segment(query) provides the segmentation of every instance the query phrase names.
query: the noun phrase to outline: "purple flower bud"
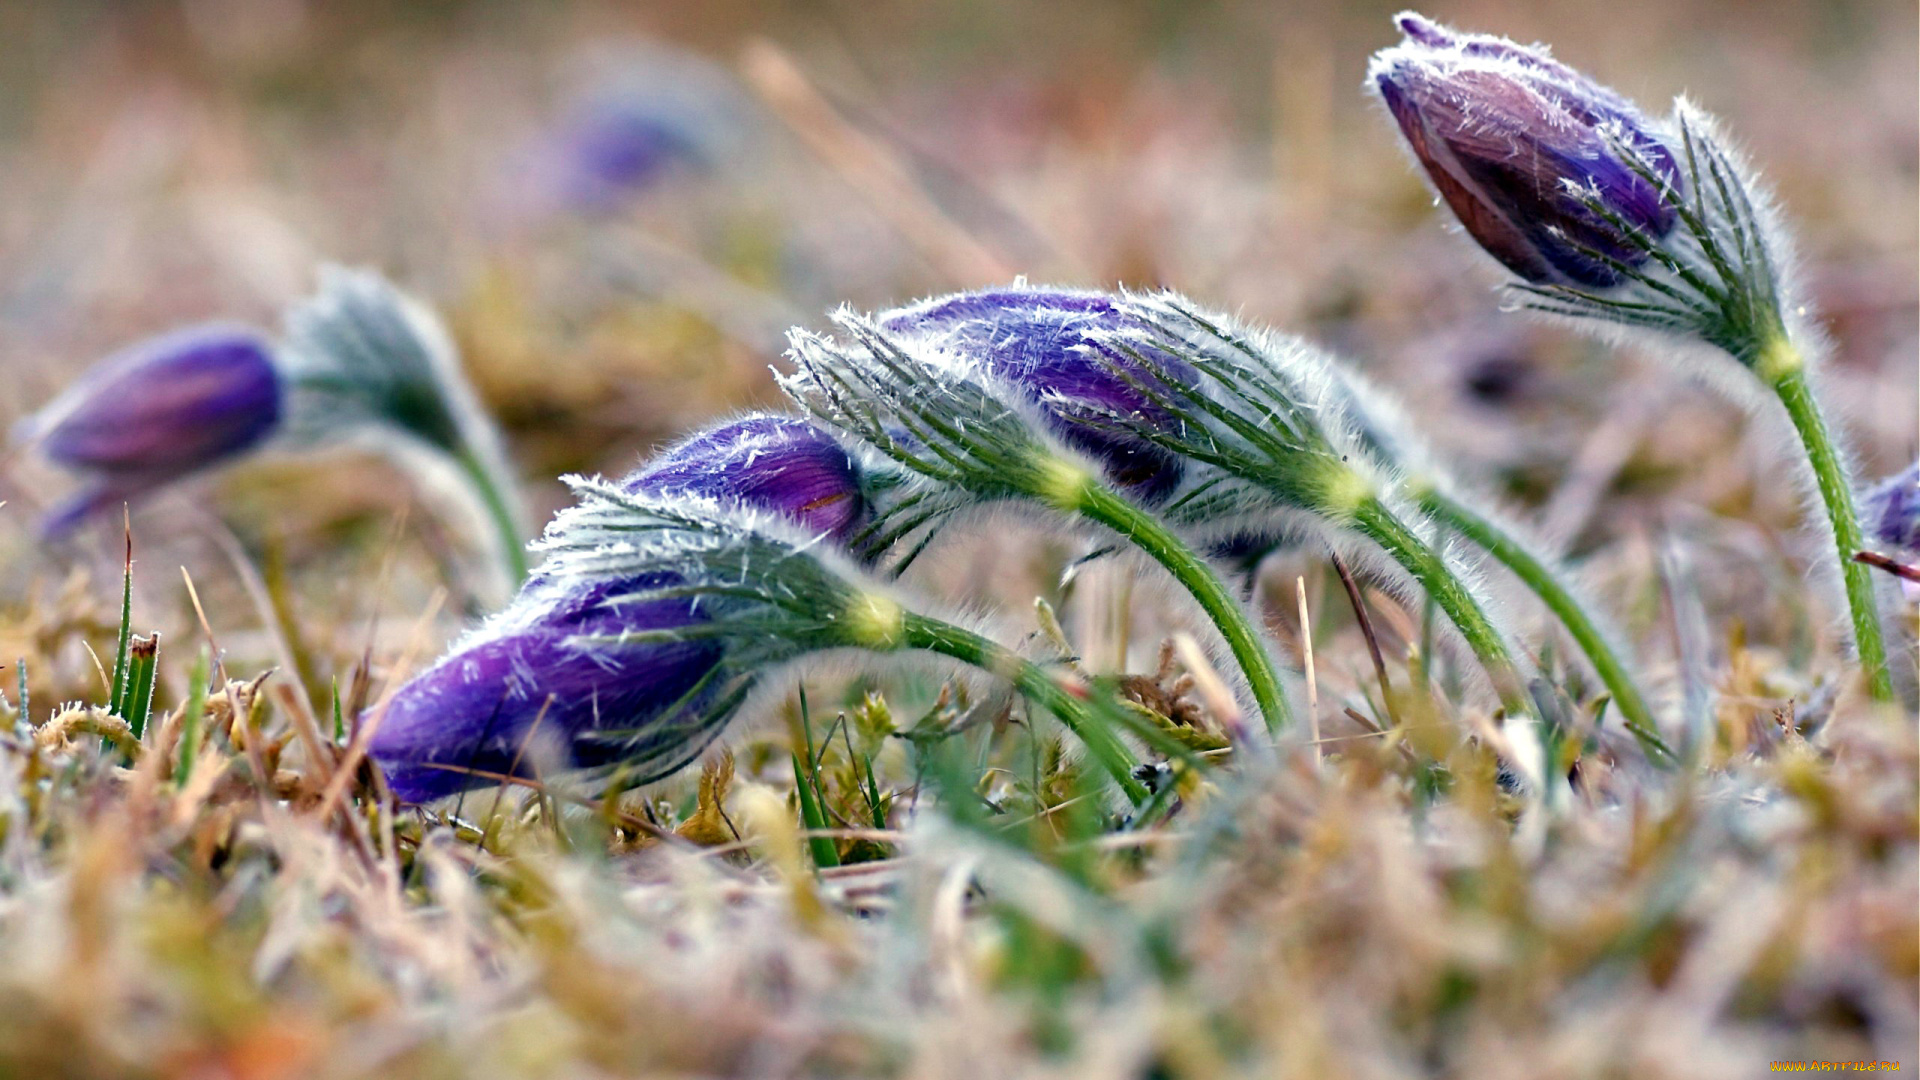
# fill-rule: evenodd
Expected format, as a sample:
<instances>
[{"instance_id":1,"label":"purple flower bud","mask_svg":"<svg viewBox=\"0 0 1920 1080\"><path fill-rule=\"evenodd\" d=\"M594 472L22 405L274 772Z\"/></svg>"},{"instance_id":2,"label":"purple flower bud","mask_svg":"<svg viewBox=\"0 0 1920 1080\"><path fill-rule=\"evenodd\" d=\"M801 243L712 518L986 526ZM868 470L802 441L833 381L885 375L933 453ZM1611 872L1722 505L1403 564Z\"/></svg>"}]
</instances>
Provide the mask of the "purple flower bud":
<instances>
[{"instance_id":1,"label":"purple flower bud","mask_svg":"<svg viewBox=\"0 0 1920 1080\"><path fill-rule=\"evenodd\" d=\"M830 434L798 417L759 414L729 421L690 436L624 479L620 485L629 495L690 495L725 501L736 500L758 509L776 513L807 529L846 545L865 520L867 508L855 460Z\"/></svg>"},{"instance_id":2,"label":"purple flower bud","mask_svg":"<svg viewBox=\"0 0 1920 1080\"><path fill-rule=\"evenodd\" d=\"M1913 466L1888 478L1870 490L1862 499L1861 518L1870 538L1880 543L1913 552L1920 552L1920 461Z\"/></svg>"},{"instance_id":3,"label":"purple flower bud","mask_svg":"<svg viewBox=\"0 0 1920 1080\"><path fill-rule=\"evenodd\" d=\"M285 392L269 341L245 327L211 325L181 330L134 346L104 360L46 408L23 423L18 437L37 444L52 462L93 475L92 486L54 510L41 524L48 537L65 533L94 512L145 495L160 486L246 453L268 438L281 423Z\"/></svg>"},{"instance_id":4,"label":"purple flower bud","mask_svg":"<svg viewBox=\"0 0 1920 1080\"><path fill-rule=\"evenodd\" d=\"M1667 192L1623 159L1622 148L1630 149L1666 187L1678 190L1682 180L1674 155L1631 102L1551 58L1544 46L1526 47L1495 36L1460 34L1407 12L1396 19L1407 40L1375 55L1368 75L1443 199L1477 243L1517 274L1533 283L1608 288L1623 277L1609 259L1631 268L1644 262L1648 254L1623 229L1636 230L1649 242L1665 236L1676 223ZM1606 209L1601 214L1587 204L1582 194Z\"/></svg>"},{"instance_id":5,"label":"purple flower bud","mask_svg":"<svg viewBox=\"0 0 1920 1080\"><path fill-rule=\"evenodd\" d=\"M1109 479L1148 503L1166 498L1181 481L1182 461L1142 436L1120 434L1089 422L1093 416L1130 415L1141 425L1166 428L1179 422L1116 368L1143 382L1154 378L1138 365L1115 354L1102 336L1144 330L1145 326L1121 310L1113 296L1089 291L1016 287L956 294L880 314L876 321L888 333L923 342L980 365L987 373L1020 387L1050 417L1055 436L1103 464ZM1165 355L1155 359L1171 375L1184 369L1179 362Z\"/></svg>"},{"instance_id":6,"label":"purple flower bud","mask_svg":"<svg viewBox=\"0 0 1920 1080\"><path fill-rule=\"evenodd\" d=\"M747 134L747 104L730 75L693 54L640 45L593 58L579 88L554 129L538 140L515 171L515 186L534 195L539 211L568 209L592 213L613 210L638 193L649 190L676 172L714 169L739 150Z\"/></svg>"},{"instance_id":7,"label":"purple flower bud","mask_svg":"<svg viewBox=\"0 0 1920 1080\"><path fill-rule=\"evenodd\" d=\"M1228 566L1238 573L1250 579L1269 555L1289 543L1289 537L1272 530L1242 529L1230 533L1208 544L1206 550L1210 557Z\"/></svg>"},{"instance_id":8,"label":"purple flower bud","mask_svg":"<svg viewBox=\"0 0 1920 1080\"><path fill-rule=\"evenodd\" d=\"M712 694L703 684L721 658L723 647L711 640L612 643L601 639L627 631L673 630L706 621L689 598L629 600L626 596L672 583L658 574L614 580L557 594L551 583L530 584L507 610L393 695L369 747L398 799L423 803L471 787L495 783L466 770L531 777L541 766L590 767L618 760L642 763L651 775L664 775L696 756L721 729L700 720ZM548 750L556 745L563 751L557 763Z\"/></svg>"},{"instance_id":9,"label":"purple flower bud","mask_svg":"<svg viewBox=\"0 0 1920 1080\"><path fill-rule=\"evenodd\" d=\"M623 195L650 187L673 167L704 165L704 154L694 132L686 129L677 116L647 110L644 102L609 100L587 104L559 133L555 150L565 163L554 180L560 185L559 196L569 203L592 209L608 209Z\"/></svg>"}]
</instances>

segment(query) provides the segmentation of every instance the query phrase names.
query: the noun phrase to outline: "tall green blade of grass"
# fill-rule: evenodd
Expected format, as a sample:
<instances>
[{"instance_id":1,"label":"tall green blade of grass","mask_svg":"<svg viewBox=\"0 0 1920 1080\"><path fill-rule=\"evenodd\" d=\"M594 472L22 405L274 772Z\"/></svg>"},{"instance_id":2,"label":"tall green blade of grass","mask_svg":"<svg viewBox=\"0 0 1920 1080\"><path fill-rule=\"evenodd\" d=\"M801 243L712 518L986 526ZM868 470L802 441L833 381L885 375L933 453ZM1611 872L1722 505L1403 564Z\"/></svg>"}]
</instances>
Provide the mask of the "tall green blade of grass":
<instances>
[{"instance_id":1,"label":"tall green blade of grass","mask_svg":"<svg viewBox=\"0 0 1920 1080\"><path fill-rule=\"evenodd\" d=\"M828 826L821 807L816 787L816 781L805 767L799 754L794 754L793 761L796 777L796 790L799 800L802 820L805 827L813 831L825 830ZM809 847L816 866L824 868L840 865L836 847L832 838L820 835L809 836Z\"/></svg>"},{"instance_id":2,"label":"tall green blade of grass","mask_svg":"<svg viewBox=\"0 0 1920 1080\"><path fill-rule=\"evenodd\" d=\"M885 805L881 798L877 784L871 755L863 755L862 760L864 768L865 792L871 815L872 824L875 829L883 830L887 828L887 818ZM24 692L22 698L24 713Z\"/></svg>"},{"instance_id":3,"label":"tall green blade of grass","mask_svg":"<svg viewBox=\"0 0 1920 1080\"><path fill-rule=\"evenodd\" d=\"M333 735L336 745L344 745L346 741L346 729L338 680L336 676L331 682Z\"/></svg>"},{"instance_id":4,"label":"tall green blade of grass","mask_svg":"<svg viewBox=\"0 0 1920 1080\"><path fill-rule=\"evenodd\" d=\"M852 741L851 724L840 724L840 731L850 767L854 773L856 786L867 804L874 829L886 829L885 816L874 775L871 755L863 755L856 750ZM832 736L830 732L828 738L829 744Z\"/></svg>"},{"instance_id":5,"label":"tall green blade of grass","mask_svg":"<svg viewBox=\"0 0 1920 1080\"><path fill-rule=\"evenodd\" d=\"M123 579L123 593L115 662L109 693L108 713L115 715L124 715L122 709L125 702L126 685L131 639L131 574L132 544L130 527L126 535L126 549Z\"/></svg>"},{"instance_id":6,"label":"tall green blade of grass","mask_svg":"<svg viewBox=\"0 0 1920 1080\"><path fill-rule=\"evenodd\" d=\"M128 663L126 675L127 685L122 704L124 708L123 717L127 722L135 740L142 738L151 709L160 640L160 635L156 632L150 635L133 637L127 650Z\"/></svg>"},{"instance_id":7,"label":"tall green blade of grass","mask_svg":"<svg viewBox=\"0 0 1920 1080\"><path fill-rule=\"evenodd\" d=\"M176 785L184 787L189 780L203 737L202 723L206 700L210 667L210 655L204 647L197 659L191 675L188 696L183 707L178 764L175 771Z\"/></svg>"},{"instance_id":8,"label":"tall green blade of grass","mask_svg":"<svg viewBox=\"0 0 1920 1080\"><path fill-rule=\"evenodd\" d=\"M829 827L822 808L824 800L819 788L819 779L814 756L809 708L803 688L799 696L804 761L801 753L794 754L795 785L804 827L818 834ZM832 839L822 834L809 837L809 847L816 866L822 868L840 866L836 845Z\"/></svg>"}]
</instances>

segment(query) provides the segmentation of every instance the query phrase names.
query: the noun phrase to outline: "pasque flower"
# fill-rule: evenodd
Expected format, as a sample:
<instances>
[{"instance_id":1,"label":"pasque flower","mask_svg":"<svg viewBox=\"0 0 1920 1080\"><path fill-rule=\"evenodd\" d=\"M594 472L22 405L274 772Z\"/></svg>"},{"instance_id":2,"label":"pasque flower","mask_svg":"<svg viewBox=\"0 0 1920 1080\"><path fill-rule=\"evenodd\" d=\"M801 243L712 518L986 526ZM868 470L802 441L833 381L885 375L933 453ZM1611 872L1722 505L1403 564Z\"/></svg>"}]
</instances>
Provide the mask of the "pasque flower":
<instances>
[{"instance_id":1,"label":"pasque flower","mask_svg":"<svg viewBox=\"0 0 1920 1080\"><path fill-rule=\"evenodd\" d=\"M528 776L559 759L564 767L585 767L621 759L664 776L699 754L714 734L699 719L713 699L709 684L722 650L710 639L660 640L613 649L604 642L619 635L664 630L682 631L705 620L692 598L634 599L674 584L674 579L657 573L608 578L583 585L535 582L503 612L457 644L449 654L401 687L383 707L370 748L398 799L421 803L471 787L497 782L484 774Z\"/></svg>"},{"instance_id":2,"label":"pasque flower","mask_svg":"<svg viewBox=\"0 0 1920 1080\"><path fill-rule=\"evenodd\" d=\"M1447 552L1428 541L1426 515L1403 493L1405 439L1390 418L1362 407L1358 381L1308 343L1248 326L1201 309L1174 293L1114 297L1129 326L1094 338L1091 348L1119 376L1140 368L1151 378L1130 380L1159 409L1179 422L1134 430L1188 463L1185 486L1161 509L1170 522L1186 531L1229 542L1260 526L1320 533L1336 544L1356 534L1385 555L1431 596L1482 662L1509 713L1535 716L1516 657L1471 580ZM1086 422L1115 431L1131 427L1127 414L1089 415Z\"/></svg>"},{"instance_id":3,"label":"pasque flower","mask_svg":"<svg viewBox=\"0 0 1920 1080\"><path fill-rule=\"evenodd\" d=\"M1868 491L1862 498L1862 518L1869 538L1878 543L1920 554L1920 461L1916 464L1883 480Z\"/></svg>"},{"instance_id":4,"label":"pasque flower","mask_svg":"<svg viewBox=\"0 0 1920 1080\"><path fill-rule=\"evenodd\" d=\"M1155 383L1158 404L1184 422L1151 433L1161 447L1189 458L1189 484L1164 510L1181 526L1213 538L1219 556L1256 558L1264 546L1284 536L1315 536L1358 557L1376 548L1434 599L1483 662L1511 711L1530 713L1513 653L1474 581L1445 545L1430 540L1440 523L1483 548L1519 576L1561 620L1614 697L1615 707L1653 760L1665 763L1671 756L1611 634L1603 628L1550 560L1537 554L1518 529L1472 507L1421 445L1409 420L1394 403L1333 356L1303 340L1247 326L1169 293L1114 298L1142 333L1116 334L1096 344L1103 354L1149 364L1171 357L1189 377Z\"/></svg>"},{"instance_id":5,"label":"pasque flower","mask_svg":"<svg viewBox=\"0 0 1920 1080\"><path fill-rule=\"evenodd\" d=\"M1376 55L1368 75L1438 192L1476 241L1506 266L1530 282L1606 288L1621 280L1620 265L1640 265L1648 254L1625 233L1631 230L1656 239L1669 233L1677 218L1666 194L1681 179L1672 153L1630 102L1552 59L1543 46L1525 47L1497 37L1459 34L1410 12L1396 18L1407 40ZM1642 175L1630 155L1643 155L1652 175Z\"/></svg>"},{"instance_id":6,"label":"pasque flower","mask_svg":"<svg viewBox=\"0 0 1920 1080\"><path fill-rule=\"evenodd\" d=\"M750 125L748 101L725 71L690 53L649 45L629 45L592 58L554 127L535 143L513 179L517 186L531 184L535 198L547 207L599 212L611 210L680 170L697 172L715 167L747 141Z\"/></svg>"},{"instance_id":7,"label":"pasque flower","mask_svg":"<svg viewBox=\"0 0 1920 1080\"><path fill-rule=\"evenodd\" d=\"M1137 425L1157 427L1176 423L1136 382L1148 375L1136 364L1116 373L1110 357L1101 355L1093 343L1102 335L1137 327L1107 293L1020 286L954 294L879 314L874 322L899 339L917 341L978 363L982 371L1021 390L1044 413L1054 434L1101 465L1108 479L1148 504L1162 499L1179 485L1183 462L1138 434L1085 422L1090 413L1129 415ZM1175 375L1185 375L1175 363L1167 365Z\"/></svg>"},{"instance_id":8,"label":"pasque flower","mask_svg":"<svg viewBox=\"0 0 1920 1080\"><path fill-rule=\"evenodd\" d=\"M274 360L274 347L263 335L241 326L210 325L184 329L133 346L102 362L40 412L22 422L16 437L35 445L50 461L91 476L89 485L49 513L40 525L44 536L53 537L66 533L93 513L142 496L189 475L239 458L268 440L282 423L287 388Z\"/></svg>"},{"instance_id":9,"label":"pasque flower","mask_svg":"<svg viewBox=\"0 0 1920 1080\"><path fill-rule=\"evenodd\" d=\"M785 518L845 546L866 520L868 507L859 462L832 434L800 417L769 414L753 414L707 428L674 445L621 481L622 488L630 493L659 496L688 495L723 501L737 501Z\"/></svg>"},{"instance_id":10,"label":"pasque flower","mask_svg":"<svg viewBox=\"0 0 1920 1080\"><path fill-rule=\"evenodd\" d=\"M212 325L181 330L138 345L105 360L19 429L17 437L35 444L54 462L93 474L93 484L52 513L42 525L50 535L69 530L96 512L150 493L198 470L237 459L273 443L299 450L362 438L410 463L420 458L411 449L452 464L482 509L498 552L516 586L525 572L517 493L496 432L462 373L450 340L435 316L375 273L323 266L319 290L289 307L282 340L243 326Z\"/></svg>"},{"instance_id":11,"label":"pasque flower","mask_svg":"<svg viewBox=\"0 0 1920 1080\"><path fill-rule=\"evenodd\" d=\"M395 454L404 463L425 459L450 464L476 504L511 588L526 577L525 530L518 489L496 428L464 374L450 336L435 314L375 273L325 265L317 293L288 308L281 364L296 391L289 423L295 437L316 444L366 436L375 448Z\"/></svg>"},{"instance_id":12,"label":"pasque flower","mask_svg":"<svg viewBox=\"0 0 1920 1080\"><path fill-rule=\"evenodd\" d=\"M1146 794L1131 775L1132 755L1053 675L960 627L918 614L788 516L688 493L650 494L603 481L568 478L581 501L554 518L540 544L550 557L519 599L445 659L400 689L381 714L370 747L401 799L423 801L495 778L477 773L532 775L541 765L608 766L633 785L665 776L692 759L721 732L748 695L783 664L827 649L934 650L1002 674L1082 736L1120 786L1137 800ZM559 755L529 749L545 731Z\"/></svg>"},{"instance_id":13,"label":"pasque flower","mask_svg":"<svg viewBox=\"0 0 1920 1080\"><path fill-rule=\"evenodd\" d=\"M700 631L714 602L667 595L687 582L663 560L583 572L579 531L585 511L575 511L550 531L549 546L559 554L541 567L507 609L454 647L448 656L402 688L386 708L372 746L398 796L407 801L424 802L488 780L481 773L528 775L555 755L541 752L558 746L563 765L582 768L617 760L641 775L665 775L695 757L725 723L710 716L723 649ZM826 432L798 417L752 414L694 433L618 481L620 495L672 504L694 503L733 506L843 547L866 518L860 467L851 454ZM594 544L613 547L621 524L617 518L596 534ZM640 638L656 633L687 635L679 640Z\"/></svg>"},{"instance_id":14,"label":"pasque flower","mask_svg":"<svg viewBox=\"0 0 1920 1080\"><path fill-rule=\"evenodd\" d=\"M1410 13L1397 20L1407 40L1376 55L1370 75L1420 162L1469 234L1522 278L1514 287L1534 309L1597 324L1636 328L1663 335L1685 355L1717 350L1739 363L1778 397L1803 444L1830 525L1862 667L1874 696L1889 701L1893 690L1870 576L1852 557L1864 542L1844 454L1827 428L1808 370L1823 348L1795 284L1788 240L1755 176L1718 134L1716 122L1682 100L1664 121L1650 122L1623 98L1533 49L1494 37L1457 34Z\"/></svg>"},{"instance_id":15,"label":"pasque flower","mask_svg":"<svg viewBox=\"0 0 1920 1080\"><path fill-rule=\"evenodd\" d=\"M1269 728L1285 723L1288 709L1274 660L1245 612L1209 564L1147 507L1167 497L1180 482L1183 463L1156 444L1177 418L1157 403L1179 363L1166 357L1156 363L1097 348L1106 331L1127 327L1127 318L1100 295L1017 289L956 296L872 319L844 310L834 316L847 341L796 331L790 337L794 372L782 378L783 389L803 408L898 469L904 479L875 507L874 546L884 550L920 532L896 567L918 555L940 521L967 507L995 502L1024 503L1109 529L1163 566L1195 599L1222 635L1248 682L1249 693Z\"/></svg>"}]
</instances>

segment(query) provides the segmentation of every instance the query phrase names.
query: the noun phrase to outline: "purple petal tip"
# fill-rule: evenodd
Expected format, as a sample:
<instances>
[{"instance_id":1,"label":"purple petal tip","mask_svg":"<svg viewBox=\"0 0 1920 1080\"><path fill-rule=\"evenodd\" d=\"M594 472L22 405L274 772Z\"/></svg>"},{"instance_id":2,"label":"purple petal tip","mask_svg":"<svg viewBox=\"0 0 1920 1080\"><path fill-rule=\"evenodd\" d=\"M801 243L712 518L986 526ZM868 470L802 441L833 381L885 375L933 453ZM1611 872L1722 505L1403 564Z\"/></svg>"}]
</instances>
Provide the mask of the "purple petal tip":
<instances>
[{"instance_id":1,"label":"purple petal tip","mask_svg":"<svg viewBox=\"0 0 1920 1080\"><path fill-rule=\"evenodd\" d=\"M1454 42L1454 37L1445 27L1417 12L1406 11L1394 16L1394 24L1408 39L1428 46L1444 46Z\"/></svg>"}]
</instances>

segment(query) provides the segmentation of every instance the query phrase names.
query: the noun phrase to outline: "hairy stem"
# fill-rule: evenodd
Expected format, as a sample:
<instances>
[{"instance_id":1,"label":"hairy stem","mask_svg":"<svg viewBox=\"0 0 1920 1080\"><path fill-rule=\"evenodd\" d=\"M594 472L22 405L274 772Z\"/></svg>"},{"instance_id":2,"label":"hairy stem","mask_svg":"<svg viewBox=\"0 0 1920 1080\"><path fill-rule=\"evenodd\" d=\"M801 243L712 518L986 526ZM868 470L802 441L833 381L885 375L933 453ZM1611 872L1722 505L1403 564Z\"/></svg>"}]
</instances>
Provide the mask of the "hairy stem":
<instances>
[{"instance_id":1,"label":"hairy stem","mask_svg":"<svg viewBox=\"0 0 1920 1080\"><path fill-rule=\"evenodd\" d=\"M1055 715L1083 743L1136 807L1149 798L1149 791L1132 773L1138 761L1103 719L1095 716L1087 701L1073 694L1046 670L985 637L946 622L907 612L904 617L904 646L940 653L1010 680L1025 697Z\"/></svg>"},{"instance_id":2,"label":"hairy stem","mask_svg":"<svg viewBox=\"0 0 1920 1080\"><path fill-rule=\"evenodd\" d=\"M1246 612L1209 564L1156 518L1098 484L1088 484L1075 507L1083 516L1118 532L1163 566L1194 598L1221 633L1247 681L1251 695L1269 730L1278 730L1291 720L1274 661Z\"/></svg>"},{"instance_id":3,"label":"hairy stem","mask_svg":"<svg viewBox=\"0 0 1920 1080\"><path fill-rule=\"evenodd\" d=\"M1804 360L1796 346L1782 336L1763 349L1759 369L1778 395L1806 450L1830 522L1851 614L1858 657L1875 700L1893 701L1894 693L1869 568L1853 559L1865 546L1853 501L1852 489L1833 439L1806 378Z\"/></svg>"},{"instance_id":4,"label":"hairy stem","mask_svg":"<svg viewBox=\"0 0 1920 1080\"><path fill-rule=\"evenodd\" d=\"M1494 523L1441 491L1430 489L1421 496L1421 509L1488 552L1526 584L1557 617L1586 656L1612 697L1626 727L1638 740L1650 760L1662 766L1671 766L1677 759L1660 736L1649 706L1615 649L1554 570Z\"/></svg>"},{"instance_id":5,"label":"hairy stem","mask_svg":"<svg viewBox=\"0 0 1920 1080\"><path fill-rule=\"evenodd\" d=\"M1455 625L1488 674L1509 713L1518 716L1536 715L1505 642L1460 578L1431 545L1421 539L1376 498L1369 497L1354 510L1353 524L1407 570Z\"/></svg>"},{"instance_id":6,"label":"hairy stem","mask_svg":"<svg viewBox=\"0 0 1920 1080\"><path fill-rule=\"evenodd\" d=\"M525 548L526 538L522 532L515 509L512 483L498 464L488 462L470 447L464 447L454 457L463 475L467 477L480 500L485 515L495 534L495 542L500 551L503 567L509 579L509 589L517 589L527 576L528 570Z\"/></svg>"}]
</instances>

